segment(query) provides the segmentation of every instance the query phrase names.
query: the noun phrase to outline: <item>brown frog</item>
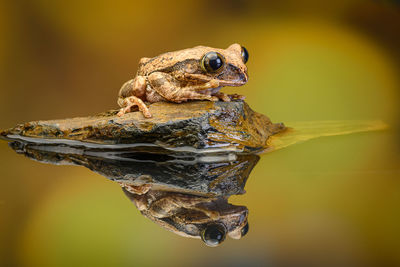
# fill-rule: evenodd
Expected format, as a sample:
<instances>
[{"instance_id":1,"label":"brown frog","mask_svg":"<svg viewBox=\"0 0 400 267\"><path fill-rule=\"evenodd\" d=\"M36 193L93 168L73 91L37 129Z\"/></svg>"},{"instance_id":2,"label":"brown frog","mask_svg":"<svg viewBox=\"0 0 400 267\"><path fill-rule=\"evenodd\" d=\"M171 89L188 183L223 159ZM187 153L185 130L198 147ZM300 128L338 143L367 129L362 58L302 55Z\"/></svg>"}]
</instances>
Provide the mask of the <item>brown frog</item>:
<instances>
[{"instance_id":1,"label":"brown frog","mask_svg":"<svg viewBox=\"0 0 400 267\"><path fill-rule=\"evenodd\" d=\"M153 58L141 58L136 77L123 85L119 92L118 103L121 108L117 116L121 116L130 111L136 105L147 119L152 116L148 108L144 102L153 103L163 101L168 101L178 103L184 102L189 100L230 101L234 99L245 99L240 95L229 95L219 92L220 88L224 86L240 86L245 84L248 79L247 68L245 64L248 59L248 51L243 47L238 44L233 44L226 49L219 49L210 47L202 46L171 52L165 53Z\"/></svg>"},{"instance_id":2,"label":"brown frog","mask_svg":"<svg viewBox=\"0 0 400 267\"><path fill-rule=\"evenodd\" d=\"M227 202L227 197L212 197L200 196L176 192L172 192L160 190L153 190L148 187L138 187L126 184L121 184L125 193L136 206L143 215L165 228L181 236L195 238L201 238L203 242L209 246L217 246L225 240L226 234L232 238L239 239L248 233L249 226L247 221L248 215L248 209L243 206L238 206L232 205Z\"/></svg>"}]
</instances>

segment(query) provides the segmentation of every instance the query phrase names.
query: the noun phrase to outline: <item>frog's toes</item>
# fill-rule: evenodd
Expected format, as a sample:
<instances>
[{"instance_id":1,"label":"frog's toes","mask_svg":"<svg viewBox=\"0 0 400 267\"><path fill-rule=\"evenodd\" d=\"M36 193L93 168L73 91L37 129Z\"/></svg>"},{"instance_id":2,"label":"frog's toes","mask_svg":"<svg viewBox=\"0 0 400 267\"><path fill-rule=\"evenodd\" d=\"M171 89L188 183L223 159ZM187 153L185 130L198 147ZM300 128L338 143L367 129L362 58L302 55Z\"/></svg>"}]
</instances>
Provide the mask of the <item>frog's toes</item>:
<instances>
[{"instance_id":1,"label":"frog's toes","mask_svg":"<svg viewBox=\"0 0 400 267\"><path fill-rule=\"evenodd\" d=\"M148 109L144 110L142 110L142 113L145 118L151 118L152 116L152 115Z\"/></svg>"},{"instance_id":2,"label":"frog's toes","mask_svg":"<svg viewBox=\"0 0 400 267\"><path fill-rule=\"evenodd\" d=\"M219 92L219 94L218 92L215 96L219 98L221 100L225 102L230 102L231 100L231 99L227 94Z\"/></svg>"},{"instance_id":3,"label":"frog's toes","mask_svg":"<svg viewBox=\"0 0 400 267\"><path fill-rule=\"evenodd\" d=\"M126 108L121 108L117 114L117 116L121 117L122 116L127 113L130 112L131 107L124 107Z\"/></svg>"},{"instance_id":4,"label":"frog's toes","mask_svg":"<svg viewBox=\"0 0 400 267\"><path fill-rule=\"evenodd\" d=\"M228 96L230 97L229 98L232 100L245 100L245 96L237 94L232 94Z\"/></svg>"},{"instance_id":5,"label":"frog's toes","mask_svg":"<svg viewBox=\"0 0 400 267\"><path fill-rule=\"evenodd\" d=\"M145 194L146 193L150 190L152 186L149 184L145 184L138 186L121 183L119 183L121 187L122 187L127 191L134 194L141 195Z\"/></svg>"}]
</instances>

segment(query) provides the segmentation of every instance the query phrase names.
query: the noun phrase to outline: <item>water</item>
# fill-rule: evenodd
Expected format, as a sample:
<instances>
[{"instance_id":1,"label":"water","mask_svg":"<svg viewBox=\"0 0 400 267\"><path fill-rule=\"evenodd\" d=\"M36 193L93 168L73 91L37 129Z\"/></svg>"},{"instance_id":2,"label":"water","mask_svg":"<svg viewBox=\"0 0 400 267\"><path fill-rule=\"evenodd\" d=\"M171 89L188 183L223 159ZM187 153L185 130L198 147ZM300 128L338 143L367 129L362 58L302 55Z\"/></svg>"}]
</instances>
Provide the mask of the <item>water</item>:
<instances>
[{"instance_id":1,"label":"water","mask_svg":"<svg viewBox=\"0 0 400 267\"><path fill-rule=\"evenodd\" d=\"M103 149L55 144L10 143L11 148L28 158L19 156L2 141L0 151L2 159L1 180L2 196L0 200L4 245L2 257L6 263L27 266L115 265L126 266L137 264L190 265L217 264L255 265L308 264L348 266L358 264L374 264L384 260L390 263L398 263L399 217L398 209L400 168L397 150L393 146L396 135L389 131L320 138L259 156L230 153L202 154L191 151L142 153L130 148ZM201 237L207 229L226 232L226 239L217 247L206 246ZM241 238L248 221L248 232Z\"/></svg>"}]
</instances>

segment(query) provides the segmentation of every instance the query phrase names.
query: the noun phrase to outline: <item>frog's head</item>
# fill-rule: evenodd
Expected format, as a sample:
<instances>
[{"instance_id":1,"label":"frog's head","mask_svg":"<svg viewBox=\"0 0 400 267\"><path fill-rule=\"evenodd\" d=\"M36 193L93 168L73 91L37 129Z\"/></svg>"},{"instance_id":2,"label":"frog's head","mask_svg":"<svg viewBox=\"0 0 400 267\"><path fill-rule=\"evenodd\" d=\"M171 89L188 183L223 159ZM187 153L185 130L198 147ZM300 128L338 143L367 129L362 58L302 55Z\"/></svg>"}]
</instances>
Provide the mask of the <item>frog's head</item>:
<instances>
[{"instance_id":1,"label":"frog's head","mask_svg":"<svg viewBox=\"0 0 400 267\"><path fill-rule=\"evenodd\" d=\"M202 56L200 60L200 64L203 74L207 76L211 79L218 79L221 86L240 86L245 84L248 80L248 76L246 63L249 56L248 52L245 48L238 44L232 44L226 49L216 49L207 47L206 52Z\"/></svg>"},{"instance_id":2,"label":"frog's head","mask_svg":"<svg viewBox=\"0 0 400 267\"><path fill-rule=\"evenodd\" d=\"M137 194L129 191L123 186L123 191L132 201L144 216L155 222L164 228L181 236L201 239L207 246L217 246L224 241L227 235L235 239L239 239L245 235L249 228L247 220L248 216L248 209L244 206L239 206L233 205L228 202L226 197L209 197L154 190L150 190L143 194Z\"/></svg>"},{"instance_id":3,"label":"frog's head","mask_svg":"<svg viewBox=\"0 0 400 267\"><path fill-rule=\"evenodd\" d=\"M230 237L235 239L239 239L247 234L249 228L248 219L248 211L246 207L242 206L236 206L228 204L229 207L225 210L221 210L219 218L214 218L208 222L201 224L201 229L200 233L202 241L207 245L212 247L217 246L224 241L226 234Z\"/></svg>"},{"instance_id":4,"label":"frog's head","mask_svg":"<svg viewBox=\"0 0 400 267\"><path fill-rule=\"evenodd\" d=\"M208 200L203 204L199 203L194 207L187 207L178 209L173 213L168 216L161 218L151 218L163 227L181 236L195 238L199 238L207 245L213 247L220 245L225 240L226 236L236 239L239 239L247 234L249 228L248 221L248 209L244 206L237 206L229 204L226 199L220 199ZM190 198L186 200L190 202Z\"/></svg>"},{"instance_id":5,"label":"frog's head","mask_svg":"<svg viewBox=\"0 0 400 267\"><path fill-rule=\"evenodd\" d=\"M247 219L248 217L248 209L244 206L236 206L226 203L221 206L218 203L218 211L211 208L214 205L210 202L207 206L211 205L209 211L205 210L203 211L196 209L184 209L170 217L157 219L162 226L175 233L182 236L194 238L199 238L207 245L213 247L220 245L225 240L226 236L236 239L239 239L247 234L249 227Z\"/></svg>"}]
</instances>

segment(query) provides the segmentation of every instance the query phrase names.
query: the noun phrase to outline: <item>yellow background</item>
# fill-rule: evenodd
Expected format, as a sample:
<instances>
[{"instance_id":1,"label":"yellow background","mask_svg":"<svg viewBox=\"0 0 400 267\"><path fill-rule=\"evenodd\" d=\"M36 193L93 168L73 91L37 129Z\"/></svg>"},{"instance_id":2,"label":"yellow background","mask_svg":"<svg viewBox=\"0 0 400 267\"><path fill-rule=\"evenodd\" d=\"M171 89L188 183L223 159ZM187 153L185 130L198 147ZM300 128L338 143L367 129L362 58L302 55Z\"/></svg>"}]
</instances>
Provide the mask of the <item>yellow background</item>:
<instances>
[{"instance_id":1,"label":"yellow background","mask_svg":"<svg viewBox=\"0 0 400 267\"><path fill-rule=\"evenodd\" d=\"M0 1L0 128L8 128L25 121L82 116L117 108L116 97L121 84L134 76L139 58L199 45L223 48L237 41L249 50L249 83L242 87L222 90L244 94L252 109L268 115L274 122L321 120L381 119L392 127L387 131L321 138L263 156L249 178L245 195L232 197L231 202L249 207L250 232L240 241L229 239L218 248L208 248L198 240L186 239L166 231L142 216L123 194L118 185L84 168L46 165L25 159L8 148L6 142L0 142L0 264L28 266L101 266L234 264L270 264L274 266L284 263L332 263L337 266L364 264L400 263L400 224L399 109L400 9L397 1L247 1L243 0L227 1L61 1Z\"/></svg>"}]
</instances>

